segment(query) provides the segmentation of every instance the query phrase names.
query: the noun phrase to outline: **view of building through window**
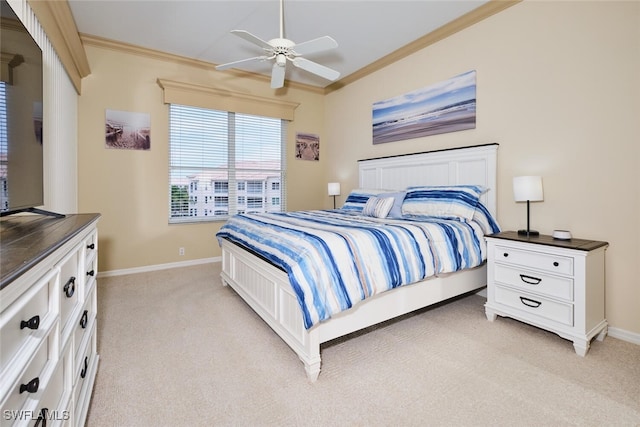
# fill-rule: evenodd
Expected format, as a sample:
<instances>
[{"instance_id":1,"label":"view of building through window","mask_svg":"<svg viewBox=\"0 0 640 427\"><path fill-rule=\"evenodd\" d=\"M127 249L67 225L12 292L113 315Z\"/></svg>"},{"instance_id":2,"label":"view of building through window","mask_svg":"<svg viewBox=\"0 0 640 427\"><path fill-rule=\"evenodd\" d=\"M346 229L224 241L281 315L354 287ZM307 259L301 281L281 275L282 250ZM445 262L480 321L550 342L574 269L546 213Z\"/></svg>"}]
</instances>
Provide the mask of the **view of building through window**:
<instances>
[{"instance_id":1,"label":"view of building through window","mask_svg":"<svg viewBox=\"0 0 640 427\"><path fill-rule=\"evenodd\" d=\"M281 210L280 174L270 176L268 173L252 172L250 179L243 179L242 174L238 173L234 192L229 192L229 181L223 177L217 178L213 177L209 174L189 176L189 184L172 184L171 193L172 217L197 217L202 216L225 217L235 213L277 212ZM235 200L235 212L230 211L230 200ZM260 173L265 176L259 177Z\"/></svg>"},{"instance_id":2,"label":"view of building through window","mask_svg":"<svg viewBox=\"0 0 640 427\"><path fill-rule=\"evenodd\" d=\"M286 120L172 104L170 108L170 222L182 222L224 219L230 215L246 213L275 212L284 210L284 147Z\"/></svg>"}]
</instances>

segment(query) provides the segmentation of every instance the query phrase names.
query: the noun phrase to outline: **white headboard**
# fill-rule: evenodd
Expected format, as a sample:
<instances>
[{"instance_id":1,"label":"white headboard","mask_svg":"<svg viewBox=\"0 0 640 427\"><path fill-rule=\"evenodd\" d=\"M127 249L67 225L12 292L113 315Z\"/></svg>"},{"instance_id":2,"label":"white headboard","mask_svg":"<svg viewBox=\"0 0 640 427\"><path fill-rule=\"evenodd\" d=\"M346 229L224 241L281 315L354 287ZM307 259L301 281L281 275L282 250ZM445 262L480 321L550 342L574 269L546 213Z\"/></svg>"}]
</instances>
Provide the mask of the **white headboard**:
<instances>
[{"instance_id":1,"label":"white headboard","mask_svg":"<svg viewBox=\"0 0 640 427\"><path fill-rule=\"evenodd\" d=\"M496 219L496 209L497 153L498 143L468 147L449 149L413 154L363 160L359 160L359 187L369 189L403 190L409 186L426 185L440 185L471 184L482 185L490 189L480 199Z\"/></svg>"}]
</instances>

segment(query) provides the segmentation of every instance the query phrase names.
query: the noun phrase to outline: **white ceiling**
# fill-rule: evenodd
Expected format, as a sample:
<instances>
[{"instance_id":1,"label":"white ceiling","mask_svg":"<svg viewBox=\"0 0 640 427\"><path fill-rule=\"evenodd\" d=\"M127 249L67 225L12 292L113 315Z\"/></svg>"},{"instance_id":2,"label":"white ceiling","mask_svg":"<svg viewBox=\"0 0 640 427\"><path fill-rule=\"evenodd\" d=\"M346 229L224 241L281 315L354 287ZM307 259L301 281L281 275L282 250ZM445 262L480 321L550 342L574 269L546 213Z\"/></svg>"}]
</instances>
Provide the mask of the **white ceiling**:
<instances>
[{"instance_id":1,"label":"white ceiling","mask_svg":"<svg viewBox=\"0 0 640 427\"><path fill-rule=\"evenodd\" d=\"M212 63L220 64L262 55L260 48L230 33L234 29L245 30L267 41L279 37L279 0L68 0L79 32ZM299 43L327 35L338 41L338 48L306 57L308 59L339 71L342 79L351 74L487 2L486 0L284 0L284 37ZM286 79L318 87L325 87L333 83L288 65ZM247 71L271 75L271 62L255 62L242 68Z\"/></svg>"}]
</instances>

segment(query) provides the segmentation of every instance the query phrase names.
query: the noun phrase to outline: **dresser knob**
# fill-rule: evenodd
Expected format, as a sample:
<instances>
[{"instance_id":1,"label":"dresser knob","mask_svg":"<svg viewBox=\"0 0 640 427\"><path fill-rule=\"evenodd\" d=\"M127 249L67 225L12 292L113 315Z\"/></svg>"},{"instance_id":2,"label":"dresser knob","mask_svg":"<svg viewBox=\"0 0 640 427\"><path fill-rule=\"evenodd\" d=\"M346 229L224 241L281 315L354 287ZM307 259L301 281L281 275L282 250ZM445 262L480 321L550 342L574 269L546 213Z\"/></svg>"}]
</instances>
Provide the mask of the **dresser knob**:
<instances>
[{"instance_id":1,"label":"dresser knob","mask_svg":"<svg viewBox=\"0 0 640 427\"><path fill-rule=\"evenodd\" d=\"M84 379L87 373L88 363L88 357L86 356L84 360L84 367L81 371L80 375L82 379Z\"/></svg>"},{"instance_id":2,"label":"dresser knob","mask_svg":"<svg viewBox=\"0 0 640 427\"><path fill-rule=\"evenodd\" d=\"M84 311L79 323L82 329L85 329L87 325L88 319L88 310L84 310Z\"/></svg>"},{"instance_id":3,"label":"dresser knob","mask_svg":"<svg viewBox=\"0 0 640 427\"><path fill-rule=\"evenodd\" d=\"M19 393L21 394L26 391L26 392L31 393L35 393L38 391L39 385L39 377L36 377L30 381L26 384L21 384L20 386Z\"/></svg>"},{"instance_id":4,"label":"dresser knob","mask_svg":"<svg viewBox=\"0 0 640 427\"><path fill-rule=\"evenodd\" d=\"M63 288L65 295L69 298L70 298L74 295L75 289L75 282L76 278L74 277L70 277L66 284L65 284Z\"/></svg>"},{"instance_id":5,"label":"dresser knob","mask_svg":"<svg viewBox=\"0 0 640 427\"><path fill-rule=\"evenodd\" d=\"M28 328L34 330L38 330L40 319L38 314L27 321L21 321L20 325L20 329Z\"/></svg>"},{"instance_id":6,"label":"dresser knob","mask_svg":"<svg viewBox=\"0 0 640 427\"><path fill-rule=\"evenodd\" d=\"M505 252L504 254L503 252L503 256L505 257L508 257L509 255L509 254Z\"/></svg>"},{"instance_id":7,"label":"dresser knob","mask_svg":"<svg viewBox=\"0 0 640 427\"><path fill-rule=\"evenodd\" d=\"M560 266L558 265L560 264L556 261L557 262L553 262L553 265L556 267Z\"/></svg>"}]
</instances>

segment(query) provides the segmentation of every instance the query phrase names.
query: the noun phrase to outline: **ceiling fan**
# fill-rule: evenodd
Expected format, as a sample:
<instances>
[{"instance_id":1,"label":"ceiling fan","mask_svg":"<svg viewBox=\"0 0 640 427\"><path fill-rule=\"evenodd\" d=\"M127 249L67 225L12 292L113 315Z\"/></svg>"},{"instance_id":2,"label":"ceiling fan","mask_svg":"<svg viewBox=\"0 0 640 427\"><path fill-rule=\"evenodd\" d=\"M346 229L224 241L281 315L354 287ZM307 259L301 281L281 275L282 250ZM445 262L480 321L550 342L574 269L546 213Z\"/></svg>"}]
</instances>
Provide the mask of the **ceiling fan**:
<instances>
[{"instance_id":1,"label":"ceiling fan","mask_svg":"<svg viewBox=\"0 0 640 427\"><path fill-rule=\"evenodd\" d=\"M341 76L339 72L304 58L301 56L336 48L338 44L332 37L325 36L298 44L284 38L283 25L283 0L280 0L280 37L265 41L254 35L244 30L234 30L230 32L262 48L264 52L263 55L223 64L216 66L216 70L222 70L236 67L249 62L274 60L271 78L271 88L277 89L284 86L286 64L288 60L295 66L330 81L335 81Z\"/></svg>"}]
</instances>

